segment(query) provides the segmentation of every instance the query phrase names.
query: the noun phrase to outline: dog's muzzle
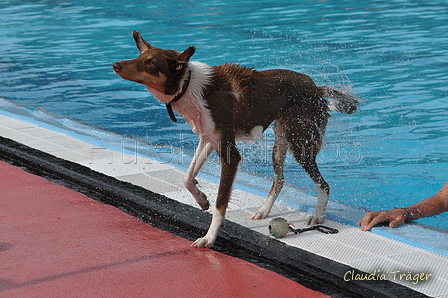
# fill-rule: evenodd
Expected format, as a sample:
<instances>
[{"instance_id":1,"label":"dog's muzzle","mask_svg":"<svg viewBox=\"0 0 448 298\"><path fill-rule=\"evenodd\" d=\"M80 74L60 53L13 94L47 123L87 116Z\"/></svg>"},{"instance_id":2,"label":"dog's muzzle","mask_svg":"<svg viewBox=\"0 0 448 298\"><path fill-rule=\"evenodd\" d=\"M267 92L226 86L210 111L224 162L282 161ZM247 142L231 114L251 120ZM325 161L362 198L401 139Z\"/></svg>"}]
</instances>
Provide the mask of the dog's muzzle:
<instances>
[{"instance_id":1,"label":"dog's muzzle","mask_svg":"<svg viewBox=\"0 0 448 298\"><path fill-rule=\"evenodd\" d=\"M122 69L122 65L118 62L116 62L112 64L113 70L116 74L117 73Z\"/></svg>"}]
</instances>

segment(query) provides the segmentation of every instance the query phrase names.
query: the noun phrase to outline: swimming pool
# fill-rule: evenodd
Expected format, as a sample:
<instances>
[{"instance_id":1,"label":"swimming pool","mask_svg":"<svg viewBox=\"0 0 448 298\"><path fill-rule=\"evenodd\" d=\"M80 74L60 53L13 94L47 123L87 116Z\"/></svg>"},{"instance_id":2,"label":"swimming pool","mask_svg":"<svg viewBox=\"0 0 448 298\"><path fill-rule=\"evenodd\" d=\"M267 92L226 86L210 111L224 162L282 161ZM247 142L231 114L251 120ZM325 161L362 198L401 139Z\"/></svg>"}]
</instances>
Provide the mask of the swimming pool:
<instances>
[{"instance_id":1,"label":"swimming pool","mask_svg":"<svg viewBox=\"0 0 448 298\"><path fill-rule=\"evenodd\" d=\"M29 107L37 107L57 115L60 122L67 122L69 118L146 141L160 147L172 145L191 154L197 141L189 126L183 122L172 124L163 105L159 103L140 85L122 80L112 72L111 63L136 57L138 53L130 34L132 30L139 30L147 41L158 47L182 50L191 45L198 47L193 59L213 65L229 62L234 62L260 69L285 68L309 74L319 85L327 84L338 87L350 87L362 100L359 111L352 115L334 114L329 123L325 148L319 158L322 173L333 189L330 200L369 210L406 206L434 194L447 180L448 152L448 4L443 1L333 1L297 3L293 1L173 1L161 4L157 1L74 1L66 2L5 0L0 5L2 20L0 35L0 96ZM274 140L268 130L265 139L254 145L241 145L244 159L241 170L263 176L272 176L269 145ZM289 159L286 173L289 183L314 194L314 186L297 164ZM422 224L448 231L448 213L417 221Z\"/></svg>"}]
</instances>

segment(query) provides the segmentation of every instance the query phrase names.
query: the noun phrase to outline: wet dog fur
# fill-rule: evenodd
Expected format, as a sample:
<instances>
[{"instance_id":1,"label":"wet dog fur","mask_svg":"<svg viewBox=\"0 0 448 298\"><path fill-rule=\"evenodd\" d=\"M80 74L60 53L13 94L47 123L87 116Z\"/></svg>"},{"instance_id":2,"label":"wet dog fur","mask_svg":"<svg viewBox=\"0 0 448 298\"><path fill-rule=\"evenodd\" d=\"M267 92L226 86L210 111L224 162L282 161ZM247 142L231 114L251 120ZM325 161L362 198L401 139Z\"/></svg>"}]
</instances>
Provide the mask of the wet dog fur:
<instances>
[{"instance_id":1,"label":"wet dog fur","mask_svg":"<svg viewBox=\"0 0 448 298\"><path fill-rule=\"evenodd\" d=\"M270 192L265 202L251 218L255 220L267 218L273 205L281 190L284 182L283 169L286 153L289 148L295 159L311 178L317 188L318 200L314 213L307 222L312 225L323 223L325 210L330 192L330 187L321 174L316 163L316 157L321 149L330 110L351 114L356 111L358 102L355 96L349 93L326 86L317 87L310 77L304 74L282 69L259 71L234 64L227 64L212 66L199 62L190 62L190 58L195 53L196 47L190 47L181 53L174 50L165 50L154 47L144 40L138 31L134 31L133 36L140 54L138 58L113 63L113 69L121 78L145 85L148 91L160 101L166 104L169 112L172 108L188 122L195 133L199 134L200 141L192 161L184 178L184 183L202 209L207 210L210 206L207 196L197 188L196 177L202 165L214 149L218 153L221 163L221 174L217 198L209 229L205 236L196 240L191 246L196 247L212 247L224 222L226 210L230 199L233 184L241 157L236 145L237 141L249 141L261 136L265 129L274 121L275 142L272 156L275 178ZM324 98L332 98L336 101L328 101ZM174 115L170 115L174 121Z\"/></svg>"}]
</instances>

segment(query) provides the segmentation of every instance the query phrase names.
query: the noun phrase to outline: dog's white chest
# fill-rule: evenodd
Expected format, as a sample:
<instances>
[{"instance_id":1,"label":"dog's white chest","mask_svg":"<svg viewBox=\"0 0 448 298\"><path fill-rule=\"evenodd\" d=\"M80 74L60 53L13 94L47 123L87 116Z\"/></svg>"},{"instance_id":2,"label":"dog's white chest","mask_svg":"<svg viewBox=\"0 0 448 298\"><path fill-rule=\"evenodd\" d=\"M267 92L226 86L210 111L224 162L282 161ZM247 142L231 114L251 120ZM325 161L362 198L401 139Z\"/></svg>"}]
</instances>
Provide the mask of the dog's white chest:
<instances>
[{"instance_id":1,"label":"dog's white chest","mask_svg":"<svg viewBox=\"0 0 448 298\"><path fill-rule=\"evenodd\" d=\"M216 144L218 140L218 136L215 130L215 124L212 118L209 110L204 105L201 100L196 102L194 106L181 112L183 117L192 128L193 132L205 137L213 144L214 143Z\"/></svg>"},{"instance_id":2,"label":"dog's white chest","mask_svg":"<svg viewBox=\"0 0 448 298\"><path fill-rule=\"evenodd\" d=\"M189 66L191 70L191 80L188 88L182 99L175 103L173 103L173 108L179 112L186 121L192 128L193 132L198 134L205 138L216 148L219 138L218 134L216 133L215 124L211 115L210 111L206 106L203 96L204 89L209 83L212 72L211 67L206 64L198 62L189 62Z\"/></svg>"}]
</instances>

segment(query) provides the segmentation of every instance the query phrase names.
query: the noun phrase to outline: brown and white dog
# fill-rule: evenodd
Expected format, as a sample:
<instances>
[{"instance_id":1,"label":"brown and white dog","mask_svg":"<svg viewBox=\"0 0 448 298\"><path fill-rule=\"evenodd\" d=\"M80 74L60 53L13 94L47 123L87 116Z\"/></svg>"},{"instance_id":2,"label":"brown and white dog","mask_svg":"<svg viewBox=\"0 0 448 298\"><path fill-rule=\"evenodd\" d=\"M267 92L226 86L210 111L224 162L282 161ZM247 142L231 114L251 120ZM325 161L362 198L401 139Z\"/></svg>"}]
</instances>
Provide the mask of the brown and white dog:
<instances>
[{"instance_id":1,"label":"brown and white dog","mask_svg":"<svg viewBox=\"0 0 448 298\"><path fill-rule=\"evenodd\" d=\"M313 216L309 217L308 224L322 224L330 190L329 186L320 173L316 161L316 157L321 148L330 110L351 114L356 111L358 102L354 96L348 93L328 87L317 87L309 76L292 71L279 69L260 71L233 64L210 66L200 62L188 62L195 51L195 47L189 47L182 53L172 50L164 50L152 46L142 38L139 32L134 31L133 36L141 55L135 59L113 63L113 69L121 78L143 84L160 101L166 104L170 117L176 122L172 109L181 115L191 126L194 132L199 134L200 142L184 179L184 183L202 209L207 211L209 204L206 195L197 188L197 182L195 178L206 159L214 149L218 153L221 163L221 175L216 204L209 229L205 236L196 240L191 246L196 247L212 247L216 240L219 229L224 223L226 210L241 157L235 142L252 140L260 136L269 125L274 121L275 143L272 156L275 176L272 188L265 203L252 217L252 219L263 219L267 217L283 186L283 166L288 147L292 152L294 157L314 182L318 195L318 202ZM329 103L324 97L337 99Z\"/></svg>"}]
</instances>

